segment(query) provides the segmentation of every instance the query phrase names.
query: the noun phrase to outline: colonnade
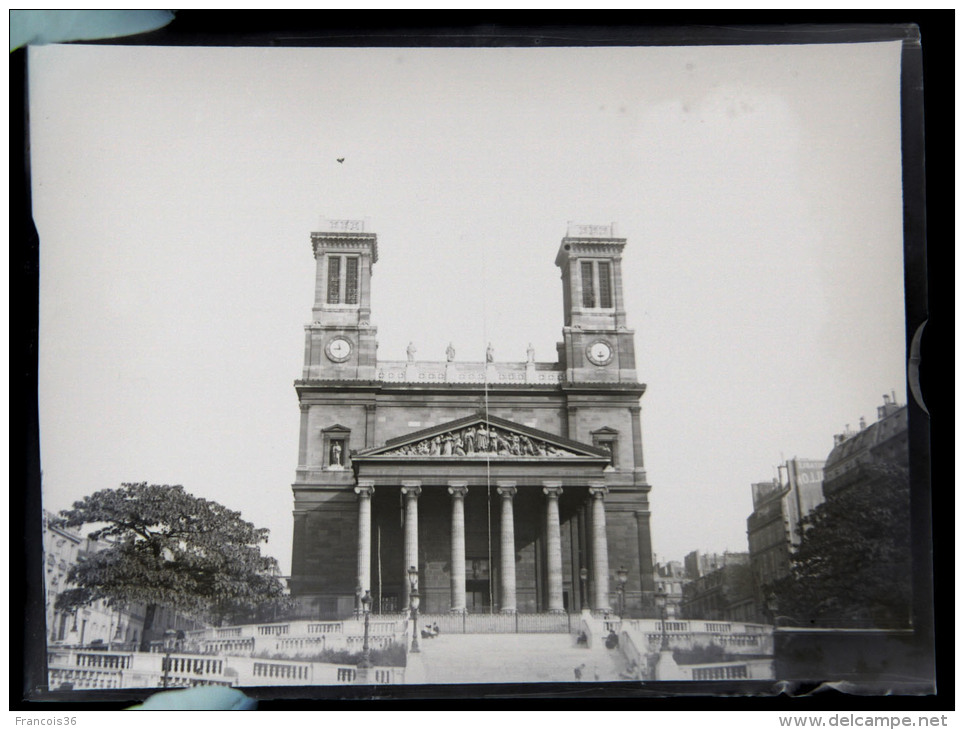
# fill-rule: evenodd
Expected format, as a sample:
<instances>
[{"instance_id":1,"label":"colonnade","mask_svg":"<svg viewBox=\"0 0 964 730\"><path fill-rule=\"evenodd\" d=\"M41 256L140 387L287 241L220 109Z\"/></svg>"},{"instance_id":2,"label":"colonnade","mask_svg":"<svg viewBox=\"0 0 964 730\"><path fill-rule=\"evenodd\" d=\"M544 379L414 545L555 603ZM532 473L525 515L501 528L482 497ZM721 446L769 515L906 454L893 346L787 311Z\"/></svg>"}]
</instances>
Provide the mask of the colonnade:
<instances>
[{"instance_id":1,"label":"colonnade","mask_svg":"<svg viewBox=\"0 0 964 730\"><path fill-rule=\"evenodd\" d=\"M554 613L563 613L563 562L559 502L563 490L561 481L544 480L542 491L546 498L545 502L548 609ZM609 609L609 574L605 503L608 490L604 482L589 482L588 490L591 501L591 525L593 596L586 598L596 610ZM500 537L501 553L501 612L514 614L517 609L516 595L514 498L517 493L517 482L510 480L497 480L496 485L501 504ZM465 498L468 492L468 482L464 480L448 480L447 491L451 499L451 612L466 611L465 518ZM418 566L418 499L422 490L420 480L402 480L401 486L404 508L404 544L403 607L410 604L410 585L407 573L408 566ZM363 594L371 589L371 501L374 490L374 482L361 480L354 490L358 496L358 518L357 583Z\"/></svg>"}]
</instances>

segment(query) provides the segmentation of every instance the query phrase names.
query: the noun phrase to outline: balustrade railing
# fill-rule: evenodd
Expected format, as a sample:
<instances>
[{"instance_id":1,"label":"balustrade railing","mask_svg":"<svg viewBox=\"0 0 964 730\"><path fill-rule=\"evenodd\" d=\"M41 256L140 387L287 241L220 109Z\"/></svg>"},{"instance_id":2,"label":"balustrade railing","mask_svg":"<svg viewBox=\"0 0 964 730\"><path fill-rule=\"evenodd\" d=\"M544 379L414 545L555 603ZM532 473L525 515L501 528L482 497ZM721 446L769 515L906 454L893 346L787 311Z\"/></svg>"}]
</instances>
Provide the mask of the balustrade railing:
<instances>
[{"instance_id":1,"label":"balustrade railing","mask_svg":"<svg viewBox=\"0 0 964 730\"><path fill-rule=\"evenodd\" d=\"M252 637L239 639L208 640L201 642L201 652L204 654L214 654L223 653L227 654L242 653L249 653L255 649L255 639Z\"/></svg>"},{"instance_id":2,"label":"balustrade railing","mask_svg":"<svg viewBox=\"0 0 964 730\"><path fill-rule=\"evenodd\" d=\"M732 629L732 625L728 623L715 623L707 622L704 624L706 632L715 633L729 633Z\"/></svg>"},{"instance_id":3,"label":"balustrade railing","mask_svg":"<svg viewBox=\"0 0 964 730\"><path fill-rule=\"evenodd\" d=\"M384 361L377 364L376 379L385 382L425 382L436 383L447 382L470 383L492 382L503 383L516 383L557 384L564 381L564 372L555 369L555 363L535 363L535 368L528 368L525 362L506 362L492 363L459 361L451 363L432 361Z\"/></svg>"},{"instance_id":4,"label":"balustrade railing","mask_svg":"<svg viewBox=\"0 0 964 730\"><path fill-rule=\"evenodd\" d=\"M419 629L424 630L429 626L438 625L439 633L472 634L499 633L571 633L574 624L570 615L565 613L555 614L544 613L530 614L526 613L500 614L445 613L447 614L419 614Z\"/></svg>"},{"instance_id":5,"label":"balustrade railing","mask_svg":"<svg viewBox=\"0 0 964 730\"><path fill-rule=\"evenodd\" d=\"M340 683L353 683L356 677L356 669L352 667L338 667L336 674L336 681Z\"/></svg>"},{"instance_id":6,"label":"balustrade railing","mask_svg":"<svg viewBox=\"0 0 964 730\"><path fill-rule=\"evenodd\" d=\"M254 662L252 668L252 674L256 677L297 681L305 681L310 679L310 665L302 663L298 664L292 663L266 662Z\"/></svg>"},{"instance_id":7,"label":"balustrade railing","mask_svg":"<svg viewBox=\"0 0 964 730\"><path fill-rule=\"evenodd\" d=\"M112 669L125 669L130 667L132 657L129 655L107 654L99 652L93 652L89 653L76 653L75 658L76 666L81 667Z\"/></svg>"},{"instance_id":8,"label":"balustrade railing","mask_svg":"<svg viewBox=\"0 0 964 730\"><path fill-rule=\"evenodd\" d=\"M391 684L394 680L394 672L390 669L376 669L374 673L375 681L378 684Z\"/></svg>"},{"instance_id":9,"label":"balustrade railing","mask_svg":"<svg viewBox=\"0 0 964 730\"><path fill-rule=\"evenodd\" d=\"M262 625L257 627L259 635L266 636L275 636L288 634L290 629L290 624L272 624L270 625Z\"/></svg>"},{"instance_id":10,"label":"balustrade railing","mask_svg":"<svg viewBox=\"0 0 964 730\"><path fill-rule=\"evenodd\" d=\"M615 619L608 619L604 621L604 628L607 633L612 632L618 633L620 631L622 623L621 620Z\"/></svg>"},{"instance_id":11,"label":"balustrade railing","mask_svg":"<svg viewBox=\"0 0 964 730\"><path fill-rule=\"evenodd\" d=\"M370 623L370 634L381 634L386 635L395 634L397 631L397 624L394 620L390 622L372 621Z\"/></svg>"},{"instance_id":12,"label":"balustrade railing","mask_svg":"<svg viewBox=\"0 0 964 730\"><path fill-rule=\"evenodd\" d=\"M342 633L343 629L343 624L340 622L326 622L322 623L311 623L307 625L307 634L317 634Z\"/></svg>"},{"instance_id":13,"label":"balustrade railing","mask_svg":"<svg viewBox=\"0 0 964 730\"><path fill-rule=\"evenodd\" d=\"M743 646L759 646L762 642L763 635L759 634L737 634L717 637L719 642L726 645Z\"/></svg>"},{"instance_id":14,"label":"balustrade railing","mask_svg":"<svg viewBox=\"0 0 964 730\"><path fill-rule=\"evenodd\" d=\"M749 675L748 667L744 664L729 665L698 667L694 666L691 670L691 679L698 681L727 680L743 679L747 679Z\"/></svg>"},{"instance_id":15,"label":"balustrade railing","mask_svg":"<svg viewBox=\"0 0 964 730\"><path fill-rule=\"evenodd\" d=\"M388 648L397 642L394 636L369 636L369 644L371 648L384 649ZM346 647L350 650L361 650L364 644L364 636L348 636L345 641Z\"/></svg>"},{"instance_id":16,"label":"balustrade railing","mask_svg":"<svg viewBox=\"0 0 964 730\"><path fill-rule=\"evenodd\" d=\"M75 689L114 689L122 687L122 674L119 670L78 669L58 667L50 667L48 671L48 685L51 690L55 690L68 687Z\"/></svg>"},{"instance_id":17,"label":"balustrade railing","mask_svg":"<svg viewBox=\"0 0 964 730\"><path fill-rule=\"evenodd\" d=\"M224 661L220 659L191 656L182 656L173 655L163 657L161 664L161 671L170 672L176 674L209 675L215 674L220 676L223 672Z\"/></svg>"},{"instance_id":18,"label":"balustrade railing","mask_svg":"<svg viewBox=\"0 0 964 730\"><path fill-rule=\"evenodd\" d=\"M278 651L316 651L323 650L326 646L326 635L303 637L288 637L280 638L277 643L277 647Z\"/></svg>"}]
</instances>

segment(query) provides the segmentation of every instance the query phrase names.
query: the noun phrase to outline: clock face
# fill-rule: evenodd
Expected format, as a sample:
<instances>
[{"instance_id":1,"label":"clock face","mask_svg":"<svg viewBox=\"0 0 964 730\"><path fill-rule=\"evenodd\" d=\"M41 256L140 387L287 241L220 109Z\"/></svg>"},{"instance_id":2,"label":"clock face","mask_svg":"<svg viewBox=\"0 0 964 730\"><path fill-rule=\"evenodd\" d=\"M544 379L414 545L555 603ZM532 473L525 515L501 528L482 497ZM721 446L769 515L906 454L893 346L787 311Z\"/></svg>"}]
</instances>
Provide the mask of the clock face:
<instances>
[{"instance_id":1,"label":"clock face","mask_svg":"<svg viewBox=\"0 0 964 730\"><path fill-rule=\"evenodd\" d=\"M346 339L341 337L337 337L329 341L326 347L326 353L329 359L335 362L342 362L348 359L352 350L352 344Z\"/></svg>"},{"instance_id":2,"label":"clock face","mask_svg":"<svg viewBox=\"0 0 964 730\"><path fill-rule=\"evenodd\" d=\"M613 354L612 347L607 343L603 341L596 341L587 348L587 354L591 362L597 365L604 365L611 361Z\"/></svg>"}]
</instances>

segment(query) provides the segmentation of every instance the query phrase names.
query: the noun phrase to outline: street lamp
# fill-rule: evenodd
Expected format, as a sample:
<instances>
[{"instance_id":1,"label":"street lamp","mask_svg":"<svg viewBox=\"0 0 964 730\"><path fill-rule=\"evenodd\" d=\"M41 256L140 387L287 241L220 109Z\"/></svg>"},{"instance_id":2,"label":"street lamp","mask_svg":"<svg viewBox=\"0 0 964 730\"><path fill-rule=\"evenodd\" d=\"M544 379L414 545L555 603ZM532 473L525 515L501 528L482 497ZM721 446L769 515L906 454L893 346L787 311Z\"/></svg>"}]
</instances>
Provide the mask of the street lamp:
<instances>
[{"instance_id":1,"label":"street lamp","mask_svg":"<svg viewBox=\"0 0 964 730\"><path fill-rule=\"evenodd\" d=\"M617 581L617 587L619 599L619 612L620 618L624 618L625 610L625 586L628 579L628 571L623 565L616 571Z\"/></svg>"},{"instance_id":2,"label":"street lamp","mask_svg":"<svg viewBox=\"0 0 964 730\"><path fill-rule=\"evenodd\" d=\"M656 599L661 611L661 639L660 652L668 650L668 639L666 631L667 605L668 597L665 585L661 583L657 587L657 592Z\"/></svg>"},{"instance_id":3,"label":"street lamp","mask_svg":"<svg viewBox=\"0 0 964 730\"><path fill-rule=\"evenodd\" d=\"M122 617L118 611L116 618L117 620L116 629L108 643L109 650L112 650L114 643L122 642L123 638L122 624L121 621Z\"/></svg>"},{"instance_id":4,"label":"street lamp","mask_svg":"<svg viewBox=\"0 0 964 730\"><path fill-rule=\"evenodd\" d=\"M163 688L168 688L169 684L169 677L171 662L171 655L177 635L177 632L172 629L167 629L164 633L164 643L166 652L163 662L163 667L164 671L162 681Z\"/></svg>"},{"instance_id":5,"label":"street lamp","mask_svg":"<svg viewBox=\"0 0 964 730\"><path fill-rule=\"evenodd\" d=\"M579 573L581 584L581 605L584 610L588 608L587 603L587 593L588 569L584 567L581 567Z\"/></svg>"},{"instance_id":6,"label":"street lamp","mask_svg":"<svg viewBox=\"0 0 964 730\"><path fill-rule=\"evenodd\" d=\"M412 638L411 653L420 653L418 639L419 630L418 625L418 610L420 599L418 588L418 571L415 566L411 566L408 570L408 574L410 583L410 605L412 621Z\"/></svg>"},{"instance_id":7,"label":"street lamp","mask_svg":"<svg viewBox=\"0 0 964 730\"><path fill-rule=\"evenodd\" d=\"M360 598L361 607L364 617L364 637L362 658L358 663L357 682L361 684L369 684L369 671L371 667L369 637L370 615L370 610L372 599L370 595L370 591L365 591L364 596Z\"/></svg>"}]
</instances>

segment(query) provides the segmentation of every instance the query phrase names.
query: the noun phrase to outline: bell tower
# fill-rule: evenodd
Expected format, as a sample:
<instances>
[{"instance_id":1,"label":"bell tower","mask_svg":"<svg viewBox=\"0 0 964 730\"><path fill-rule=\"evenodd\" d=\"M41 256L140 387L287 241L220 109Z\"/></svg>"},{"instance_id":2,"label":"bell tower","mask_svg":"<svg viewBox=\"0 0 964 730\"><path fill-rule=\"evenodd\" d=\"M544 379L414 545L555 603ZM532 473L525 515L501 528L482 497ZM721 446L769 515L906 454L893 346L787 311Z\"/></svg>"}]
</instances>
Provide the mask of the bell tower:
<instances>
[{"instance_id":1,"label":"bell tower","mask_svg":"<svg viewBox=\"0 0 964 730\"><path fill-rule=\"evenodd\" d=\"M567 382L604 382L637 383L634 345L634 331L627 328L621 272L622 252L627 240L616 236L615 224L599 225L574 224L570 222L555 261L562 271L564 315L563 342L557 344L559 358L565 369Z\"/></svg>"},{"instance_id":2,"label":"bell tower","mask_svg":"<svg viewBox=\"0 0 964 730\"><path fill-rule=\"evenodd\" d=\"M377 329L370 324L372 266L377 260L377 235L366 231L366 220L323 220L320 231L310 234L316 263L315 299L312 311L312 323L306 326L304 379L346 380L375 380Z\"/></svg>"}]
</instances>

